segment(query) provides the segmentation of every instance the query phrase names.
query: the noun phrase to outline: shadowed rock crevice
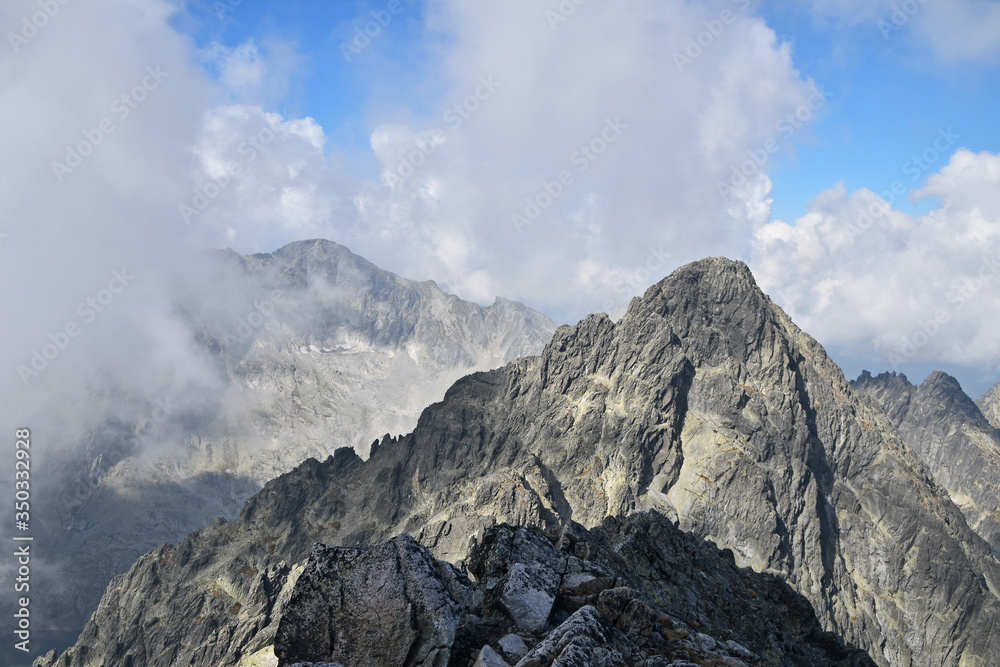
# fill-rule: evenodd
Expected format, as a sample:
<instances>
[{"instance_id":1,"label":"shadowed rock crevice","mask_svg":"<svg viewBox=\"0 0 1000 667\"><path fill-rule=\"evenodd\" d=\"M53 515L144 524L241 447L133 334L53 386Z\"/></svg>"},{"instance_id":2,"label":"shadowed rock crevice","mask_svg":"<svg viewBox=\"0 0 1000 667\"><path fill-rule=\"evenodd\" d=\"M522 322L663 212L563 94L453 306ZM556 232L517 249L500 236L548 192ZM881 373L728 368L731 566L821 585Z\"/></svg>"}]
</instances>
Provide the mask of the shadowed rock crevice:
<instances>
[{"instance_id":1,"label":"shadowed rock crevice","mask_svg":"<svg viewBox=\"0 0 1000 667\"><path fill-rule=\"evenodd\" d=\"M806 463L816 482L818 491L815 495L815 505L813 509L820 525L819 545L823 570L820 583L824 591L834 592L835 566L840 550L839 541L840 531L835 508L829 500L834 490L835 476L829 464L826 451L820 437L817 412L810 402L804 378L798 366L805 359L799 358L790 359L790 367L795 376L797 396L801 407L805 414L809 430L808 449ZM831 601L828 593L827 604Z\"/></svg>"}]
</instances>

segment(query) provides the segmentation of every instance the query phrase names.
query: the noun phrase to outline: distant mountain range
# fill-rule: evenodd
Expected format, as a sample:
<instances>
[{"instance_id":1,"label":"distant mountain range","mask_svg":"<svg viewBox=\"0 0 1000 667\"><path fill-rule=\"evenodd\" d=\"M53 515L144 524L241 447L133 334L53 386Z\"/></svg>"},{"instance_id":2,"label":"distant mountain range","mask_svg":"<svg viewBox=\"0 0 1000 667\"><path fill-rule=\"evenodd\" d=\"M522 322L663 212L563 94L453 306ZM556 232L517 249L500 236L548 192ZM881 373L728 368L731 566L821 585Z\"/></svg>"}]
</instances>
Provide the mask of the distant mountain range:
<instances>
[{"instance_id":1,"label":"distant mountain range","mask_svg":"<svg viewBox=\"0 0 1000 667\"><path fill-rule=\"evenodd\" d=\"M995 385L976 401L977 407L979 407L984 417L996 428L1000 428L1000 383Z\"/></svg>"},{"instance_id":2,"label":"distant mountain range","mask_svg":"<svg viewBox=\"0 0 1000 667\"><path fill-rule=\"evenodd\" d=\"M995 555L1000 554L1000 430L990 423L977 405L962 390L956 379L942 372L934 372L919 386L911 385L904 374L884 373L874 378L865 372L853 385L877 400L906 441L928 467L936 482L948 492L952 500L962 511L969 526L989 543ZM984 396L982 403L988 410L996 390Z\"/></svg>"},{"instance_id":3,"label":"distant mountain range","mask_svg":"<svg viewBox=\"0 0 1000 667\"><path fill-rule=\"evenodd\" d=\"M352 447L304 463L264 485L232 522L214 521L172 546L157 547L112 581L74 648L39 659L35 667L103 665L427 665L846 665L988 667L1000 656L1000 566L996 556L996 431L983 414L995 414L995 390L976 406L949 377L936 373L918 388L892 374L849 381L821 347L760 291L746 265L717 257L687 265L652 287L616 322L601 314L558 329L541 354L461 378L421 414L413 432L373 443L366 461ZM232 361L221 343L218 356L245 386L273 387L275 399L293 407L326 405L296 384L281 384L268 364ZM306 329L299 353L312 364L357 343L334 327ZM388 310L355 308L375 315L395 341L410 339ZM410 358L462 359L453 346L418 347ZM308 407L301 433L322 433L324 411ZM267 257L242 259L249 268L284 271ZM276 432L297 421L262 417ZM300 246L294 266L309 266L309 250ZM252 343L232 359L255 358ZM535 315L515 309L522 323Z\"/></svg>"},{"instance_id":4,"label":"distant mountain range","mask_svg":"<svg viewBox=\"0 0 1000 667\"><path fill-rule=\"evenodd\" d=\"M48 530L37 538L42 581L32 605L40 626L77 635L111 579L152 547L179 539L217 517L235 518L246 500L267 482L311 457L323 458L347 445L366 457L372 441L387 433L409 432L425 406L442 398L447 387L466 373L493 368L522 356L540 352L556 327L551 320L523 305L500 298L486 309L446 293L431 282L411 281L381 269L334 242L317 240L292 243L271 254L242 256L228 249L195 256L179 271L172 289L175 323L209 355L204 381L186 393L147 399L106 383L92 393L90 408L106 417L80 443L70 443L56 468L45 473L47 503L38 516Z\"/></svg>"}]
</instances>

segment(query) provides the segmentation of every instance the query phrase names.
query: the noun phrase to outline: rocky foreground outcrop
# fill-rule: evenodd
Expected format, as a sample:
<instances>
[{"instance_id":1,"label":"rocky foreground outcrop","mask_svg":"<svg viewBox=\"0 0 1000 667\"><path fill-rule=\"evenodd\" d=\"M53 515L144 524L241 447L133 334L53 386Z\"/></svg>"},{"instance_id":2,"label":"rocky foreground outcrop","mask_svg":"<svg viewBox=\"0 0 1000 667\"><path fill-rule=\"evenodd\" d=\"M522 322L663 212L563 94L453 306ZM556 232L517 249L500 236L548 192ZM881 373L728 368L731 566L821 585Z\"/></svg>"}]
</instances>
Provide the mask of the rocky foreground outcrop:
<instances>
[{"instance_id":1,"label":"rocky foreground outcrop","mask_svg":"<svg viewBox=\"0 0 1000 667\"><path fill-rule=\"evenodd\" d=\"M345 448L322 463L312 460L266 485L231 523L217 523L189 536L176 547L157 548L112 583L76 646L59 658L58 665L119 664L152 665L167 647L176 647L177 664L235 665L272 644L291 572L309 556L313 542L355 548L409 533L441 559L460 564L494 523L533 526L555 536L573 521L590 529L649 509L677 521L680 528L731 550L736 564L779 577L808 600L822 628L863 650L879 665L988 667L1000 656L1000 567L988 544L967 525L965 517L875 400L853 388L823 350L759 290L745 264L712 258L682 268L635 300L619 323L599 314L558 330L542 355L463 378L423 414L412 434L375 443L366 462Z\"/></svg>"},{"instance_id":2,"label":"rocky foreground outcrop","mask_svg":"<svg viewBox=\"0 0 1000 667\"><path fill-rule=\"evenodd\" d=\"M461 569L435 558L432 552L405 533L368 549L314 545L304 565L279 575L269 593L273 620L257 642L268 642L239 663L245 665L315 665L335 663L351 667L517 665L521 667L619 665L654 667L702 665L733 667L776 665L867 667L874 664L862 651L845 647L836 636L822 630L808 602L777 577L737 567L731 554L680 530L662 515L654 513L609 520L591 531L573 523L549 537L537 529L502 525L491 527L473 545ZM143 653L127 650L114 656L114 664L180 665L185 664L226 664L186 650L184 635L172 641L145 645ZM58 660L50 655L38 665L88 665L84 652ZM120 611L106 607L97 613L118 617ZM128 636L131 629L126 621L115 629ZM147 594L156 597L154 581Z\"/></svg>"}]
</instances>

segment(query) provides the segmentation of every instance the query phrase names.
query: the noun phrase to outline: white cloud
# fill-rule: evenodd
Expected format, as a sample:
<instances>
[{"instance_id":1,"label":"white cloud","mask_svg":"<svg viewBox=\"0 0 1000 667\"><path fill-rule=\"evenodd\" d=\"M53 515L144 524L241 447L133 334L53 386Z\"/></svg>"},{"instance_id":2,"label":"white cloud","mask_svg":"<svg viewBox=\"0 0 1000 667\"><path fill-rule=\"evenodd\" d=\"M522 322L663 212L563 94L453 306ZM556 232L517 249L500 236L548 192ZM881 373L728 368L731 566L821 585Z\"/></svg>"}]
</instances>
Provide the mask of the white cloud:
<instances>
[{"instance_id":1,"label":"white cloud","mask_svg":"<svg viewBox=\"0 0 1000 667\"><path fill-rule=\"evenodd\" d=\"M240 105L220 105L205 114L203 127L194 147L196 162L187 194L173 205L177 223L185 226L208 246L229 243L246 251L269 251L289 241L327 235L337 241L337 229L331 226L331 219L354 216L350 199L355 185L335 168L335 163L324 154L325 136L321 127L311 118L287 120L258 106Z\"/></svg>"},{"instance_id":2,"label":"white cloud","mask_svg":"<svg viewBox=\"0 0 1000 667\"><path fill-rule=\"evenodd\" d=\"M618 306L682 262L713 254L745 255L755 226L767 221L770 208L767 146L788 148L818 109L804 106L814 93L793 66L791 52L761 20L741 10L742 1L700 5L679 1L634 3L627 12L588 2L552 28L544 6L522 1L468 3L446 0L430 3L427 31L448 45L413 85L414 90L442 90L441 95L420 105L437 111L401 122L399 107L409 101L404 90L393 109L375 110L370 149L381 166L379 183L353 180L336 163L337 146L324 146L324 130L310 120L281 119L250 103L220 106L208 113L196 149L199 170L192 185L218 174L225 160L233 160L239 144L268 126L276 137L204 211L193 217L206 240L217 238L244 251L266 250L305 236L326 236L403 275L434 280L463 297L489 303L497 294L522 299L567 319ZM749 178L723 198L716 184L729 182L753 152L764 156L763 166L750 162ZM525 217L529 199L545 207L536 220L517 231L511 216ZM806 109L806 120L787 120L787 114ZM693 56L678 66L677 54ZM591 144L600 155L580 151Z\"/></svg>"},{"instance_id":3,"label":"white cloud","mask_svg":"<svg viewBox=\"0 0 1000 667\"><path fill-rule=\"evenodd\" d=\"M637 2L623 10L589 2L552 27L547 6L531 2L432 2L428 28L446 35L449 46L427 75L444 83L445 94L430 106L439 110L425 119L379 124L372 133L372 147L383 168L383 185L362 189L357 199L360 216L339 238L364 256L406 275L435 279L465 297L488 302L496 293L526 300L568 318L619 305L642 288L621 279L650 264L657 266L650 283L684 261L710 254L740 255L749 242L753 225L768 218L770 181L758 167L740 197L722 199L716 186L771 137L788 146L777 125L812 94L793 65L790 51L761 20L740 10L740 3ZM516 229L511 215L527 217L528 199L544 205L555 199L532 224ZM704 43L679 70L675 57L699 39ZM651 263L649 248L670 247L670 262ZM591 143L604 154L592 160L579 149ZM573 179L569 184L557 183L561 171ZM707 32L705 21L717 28L718 35Z\"/></svg>"},{"instance_id":4,"label":"white cloud","mask_svg":"<svg viewBox=\"0 0 1000 667\"><path fill-rule=\"evenodd\" d=\"M1000 355L1000 342L990 324L1000 320L1000 156L989 152L975 153L961 148L913 197L940 201L927 215L911 215L889 207L887 202L865 189L848 194L842 185L823 192L812 201L807 214L790 224L778 220L762 227L756 235L752 264L761 286L792 314L798 324L821 340L857 357L872 357L873 344L883 367L918 362L948 362L967 366L995 364Z\"/></svg>"},{"instance_id":5,"label":"white cloud","mask_svg":"<svg viewBox=\"0 0 1000 667\"><path fill-rule=\"evenodd\" d=\"M252 39L234 48L228 48L214 42L205 52L206 59L215 64L218 69L219 81L229 90L241 97L246 97L262 86L267 74L267 68L255 43Z\"/></svg>"},{"instance_id":6,"label":"white cloud","mask_svg":"<svg viewBox=\"0 0 1000 667\"><path fill-rule=\"evenodd\" d=\"M266 106L277 104L287 95L296 70L302 63L302 58L291 43L269 36L259 42L252 38L234 47L230 47L214 42L199 52L200 61L214 71L220 94L228 97L228 101Z\"/></svg>"},{"instance_id":7,"label":"white cloud","mask_svg":"<svg viewBox=\"0 0 1000 667\"><path fill-rule=\"evenodd\" d=\"M166 24L173 6L160 0L98 1L66 4L15 54L5 42L0 62L4 83L0 88L0 124L4 137L4 158L0 165L0 205L4 213L4 234L0 272L2 311L18 323L4 328L0 345L4 355L0 387L18 396L24 389L15 370L52 331L75 317L76 303L108 282L111 271L125 266L146 276L133 287L156 282L148 277L193 246L170 212L179 198L190 163L184 150L195 138L210 89L200 70L191 65L188 42ZM5 4L0 34L21 33L23 17L38 11L37 3L17 0Z\"/></svg>"},{"instance_id":8,"label":"white cloud","mask_svg":"<svg viewBox=\"0 0 1000 667\"><path fill-rule=\"evenodd\" d=\"M995 62L1000 52L1000 3L995 0L951 0L947 2L927 2L922 15L916 15L915 28L944 60L955 63L972 61L985 62Z\"/></svg>"},{"instance_id":9,"label":"white cloud","mask_svg":"<svg viewBox=\"0 0 1000 667\"><path fill-rule=\"evenodd\" d=\"M92 0L65 4L15 52L6 38L0 48L0 126L4 147L0 170L1 232L7 235L0 249L0 309L6 321L0 332L0 422L5 430L28 426L37 440L32 462L47 473L39 483L58 485L53 458L84 441L89 430L107 418L131 412L136 420L150 417L142 408L168 397L202 397L218 386L212 368L177 317L168 298L167 276L181 258L202 244L177 217L177 203L186 195L192 164L190 149L198 135L213 87L193 60L189 41L169 27L174 4L157 0ZM9 0L0 13L0 35L21 34L24 16L33 17L40 9L35 0ZM11 463L3 463L1 487L12 483ZM107 395L109 386L121 393Z\"/></svg>"}]
</instances>

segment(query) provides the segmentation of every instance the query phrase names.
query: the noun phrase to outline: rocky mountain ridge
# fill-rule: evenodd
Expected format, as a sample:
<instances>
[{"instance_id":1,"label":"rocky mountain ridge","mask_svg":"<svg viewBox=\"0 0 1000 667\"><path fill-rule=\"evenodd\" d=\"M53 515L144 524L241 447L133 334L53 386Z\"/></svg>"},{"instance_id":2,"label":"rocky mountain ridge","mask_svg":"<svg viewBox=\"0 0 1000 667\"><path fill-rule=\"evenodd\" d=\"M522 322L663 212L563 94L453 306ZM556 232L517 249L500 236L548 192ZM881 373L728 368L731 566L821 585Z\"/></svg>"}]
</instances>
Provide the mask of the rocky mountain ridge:
<instances>
[{"instance_id":1,"label":"rocky mountain ridge","mask_svg":"<svg viewBox=\"0 0 1000 667\"><path fill-rule=\"evenodd\" d=\"M47 528L39 538L39 553L45 555L44 584L34 602L39 616L48 626L79 632L113 576L126 570L138 556L161 543L174 542L218 516L234 519L247 499L267 482L311 457L324 458L346 444L366 456L371 440L388 431L399 433L412 430L423 407L440 398L456 378L540 351L556 327L546 316L504 298L484 308L444 292L433 283L408 280L379 268L332 241L313 240L290 244L272 253L244 256L227 249L193 257L178 273L171 292L176 313L170 324L201 351L199 381L172 393L136 395L106 384L85 399L89 410L101 417L80 443L69 443L42 475L46 511L37 518Z\"/></svg>"},{"instance_id":2,"label":"rocky mountain ridge","mask_svg":"<svg viewBox=\"0 0 1000 667\"><path fill-rule=\"evenodd\" d=\"M1000 382L992 387L976 401L977 407L979 407L984 417L996 428L1000 428Z\"/></svg>"},{"instance_id":3,"label":"rocky mountain ridge","mask_svg":"<svg viewBox=\"0 0 1000 667\"><path fill-rule=\"evenodd\" d=\"M903 374L884 373L874 377L865 372L852 384L878 401L906 441L927 465L936 482L947 490L952 500L962 511L969 525L990 544L994 554L1000 555L1000 491L997 486L1000 475L1000 431L990 424L972 399L966 395L956 379L938 370L929 376L918 386L912 385Z\"/></svg>"},{"instance_id":4,"label":"rocky mountain ridge","mask_svg":"<svg viewBox=\"0 0 1000 667\"><path fill-rule=\"evenodd\" d=\"M231 523L218 522L186 538L177 548L162 547L142 558L125 577L115 580L75 648L43 664L82 665L132 656L136 664L153 664L158 648L178 643L183 664L250 665L254 655L274 644L274 592L307 559L315 542L348 548L376 544L407 532L439 558L461 564L495 523L534 527L555 536L572 522L589 529L648 510L675 520L680 528L731 551L735 565L778 576L808 600L822 628L865 652L879 665L987 666L1000 652L1000 563L876 401L852 387L821 347L760 292L746 265L719 258L689 264L648 290L617 323L599 314L558 330L541 355L460 379L441 401L425 409L411 434L374 443L367 462L345 448L322 463L312 460L266 485ZM154 592L159 604L145 603Z\"/></svg>"}]
</instances>

